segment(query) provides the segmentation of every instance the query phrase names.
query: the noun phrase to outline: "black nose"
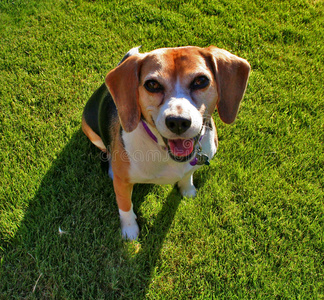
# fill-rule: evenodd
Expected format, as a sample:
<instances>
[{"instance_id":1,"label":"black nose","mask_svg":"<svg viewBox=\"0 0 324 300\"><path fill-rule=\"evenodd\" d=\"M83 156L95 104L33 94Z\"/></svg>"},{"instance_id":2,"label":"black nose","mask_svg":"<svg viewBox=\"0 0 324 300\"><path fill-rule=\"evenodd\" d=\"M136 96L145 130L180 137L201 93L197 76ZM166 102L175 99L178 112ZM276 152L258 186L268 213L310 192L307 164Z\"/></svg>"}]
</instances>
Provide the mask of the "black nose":
<instances>
[{"instance_id":1,"label":"black nose","mask_svg":"<svg viewBox=\"0 0 324 300\"><path fill-rule=\"evenodd\" d=\"M190 128L191 124L191 119L187 119L182 117L168 116L167 118L166 116L165 122L168 129L172 132L179 135L183 133Z\"/></svg>"}]
</instances>

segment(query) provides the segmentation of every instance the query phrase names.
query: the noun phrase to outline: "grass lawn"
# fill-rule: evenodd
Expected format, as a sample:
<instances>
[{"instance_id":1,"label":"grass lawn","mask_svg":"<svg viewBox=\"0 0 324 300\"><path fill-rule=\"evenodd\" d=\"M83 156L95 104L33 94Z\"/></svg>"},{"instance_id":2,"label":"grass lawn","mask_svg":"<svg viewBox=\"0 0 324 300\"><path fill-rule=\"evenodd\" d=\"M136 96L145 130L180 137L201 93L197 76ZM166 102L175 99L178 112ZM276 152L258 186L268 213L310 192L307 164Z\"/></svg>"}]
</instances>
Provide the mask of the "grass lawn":
<instances>
[{"instance_id":1,"label":"grass lawn","mask_svg":"<svg viewBox=\"0 0 324 300\"><path fill-rule=\"evenodd\" d=\"M324 1L308 0L274 1L238 0L194 0L190 1L152 0L127 1L121 0L98 1L72 0L1 0L0 5L0 162L0 299L317 299L324 299L324 79ZM112 69L129 49L142 44L142 51L186 45L208 46L215 45L247 59L252 67L249 85L236 122L232 125L224 125L215 113L220 143L218 153L209 166L199 170L193 177L199 193L195 199L182 199L174 186L136 185L133 200L141 229L140 239L135 242L124 242L120 236L119 221L111 180L102 173L99 154L80 130L82 109L94 90L101 85L107 72Z\"/></svg>"}]
</instances>

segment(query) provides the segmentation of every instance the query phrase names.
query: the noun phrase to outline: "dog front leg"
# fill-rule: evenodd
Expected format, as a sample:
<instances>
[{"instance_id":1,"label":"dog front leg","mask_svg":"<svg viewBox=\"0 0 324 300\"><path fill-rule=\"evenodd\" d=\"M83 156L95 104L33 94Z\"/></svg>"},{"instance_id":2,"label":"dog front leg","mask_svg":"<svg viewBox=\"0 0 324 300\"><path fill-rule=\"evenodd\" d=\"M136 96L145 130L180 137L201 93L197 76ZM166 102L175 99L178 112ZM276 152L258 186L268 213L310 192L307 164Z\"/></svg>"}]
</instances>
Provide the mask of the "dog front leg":
<instances>
[{"instance_id":1,"label":"dog front leg","mask_svg":"<svg viewBox=\"0 0 324 300\"><path fill-rule=\"evenodd\" d=\"M117 203L119 210L120 219L121 225L122 235L125 239L134 240L138 237L139 233L139 228L135 218L137 218L133 210L133 205L131 200L133 187L133 184L127 182L123 180L118 176L114 175L113 183L114 189L116 196Z\"/></svg>"}]
</instances>

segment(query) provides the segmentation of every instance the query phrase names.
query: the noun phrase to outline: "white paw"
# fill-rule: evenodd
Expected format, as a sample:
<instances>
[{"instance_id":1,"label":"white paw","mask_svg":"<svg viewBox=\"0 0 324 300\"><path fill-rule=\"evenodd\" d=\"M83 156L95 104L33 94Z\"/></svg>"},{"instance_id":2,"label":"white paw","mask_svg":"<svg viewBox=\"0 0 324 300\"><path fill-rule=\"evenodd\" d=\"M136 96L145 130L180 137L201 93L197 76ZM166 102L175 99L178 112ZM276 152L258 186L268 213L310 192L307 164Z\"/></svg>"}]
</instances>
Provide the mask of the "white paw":
<instances>
[{"instance_id":1,"label":"white paw","mask_svg":"<svg viewBox=\"0 0 324 300\"><path fill-rule=\"evenodd\" d=\"M193 178L192 174L190 175L185 177L177 183L181 194L183 197L194 198L196 195L196 189L193 183Z\"/></svg>"},{"instance_id":2,"label":"white paw","mask_svg":"<svg viewBox=\"0 0 324 300\"><path fill-rule=\"evenodd\" d=\"M121 225L122 235L124 239L131 240L136 240L139 234L139 228L137 223L135 220L135 223L131 225L132 224Z\"/></svg>"},{"instance_id":3,"label":"white paw","mask_svg":"<svg viewBox=\"0 0 324 300\"><path fill-rule=\"evenodd\" d=\"M134 212L133 211L133 206L130 211L126 212L119 209L120 219L121 225L122 235L124 239L132 240L136 240L139 234L139 228L135 218L137 218Z\"/></svg>"},{"instance_id":4,"label":"white paw","mask_svg":"<svg viewBox=\"0 0 324 300\"><path fill-rule=\"evenodd\" d=\"M180 188L180 192L183 197L192 198L194 198L196 195L196 189L192 184L192 186L185 188L178 187Z\"/></svg>"}]
</instances>

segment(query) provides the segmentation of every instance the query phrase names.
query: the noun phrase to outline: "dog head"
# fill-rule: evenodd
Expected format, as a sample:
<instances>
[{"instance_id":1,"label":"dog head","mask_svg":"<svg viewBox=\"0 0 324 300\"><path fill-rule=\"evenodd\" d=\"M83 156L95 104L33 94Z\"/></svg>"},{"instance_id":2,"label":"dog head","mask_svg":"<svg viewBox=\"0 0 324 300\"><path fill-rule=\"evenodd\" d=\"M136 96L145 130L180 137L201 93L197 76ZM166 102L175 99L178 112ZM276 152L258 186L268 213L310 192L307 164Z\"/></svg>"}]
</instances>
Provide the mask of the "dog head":
<instances>
[{"instance_id":1,"label":"dog head","mask_svg":"<svg viewBox=\"0 0 324 300\"><path fill-rule=\"evenodd\" d=\"M247 61L221 49L214 47L202 48L188 46L190 47L169 48L159 49L141 55L137 50L129 52L120 64L107 75L106 84L115 102L123 129L128 132L133 131L142 118L159 132L174 158L187 157L193 152L195 143L201 132L204 124L204 120L210 118L216 107L221 119L226 123L231 123L235 120L241 100L245 91L250 70L250 66Z\"/></svg>"}]
</instances>

